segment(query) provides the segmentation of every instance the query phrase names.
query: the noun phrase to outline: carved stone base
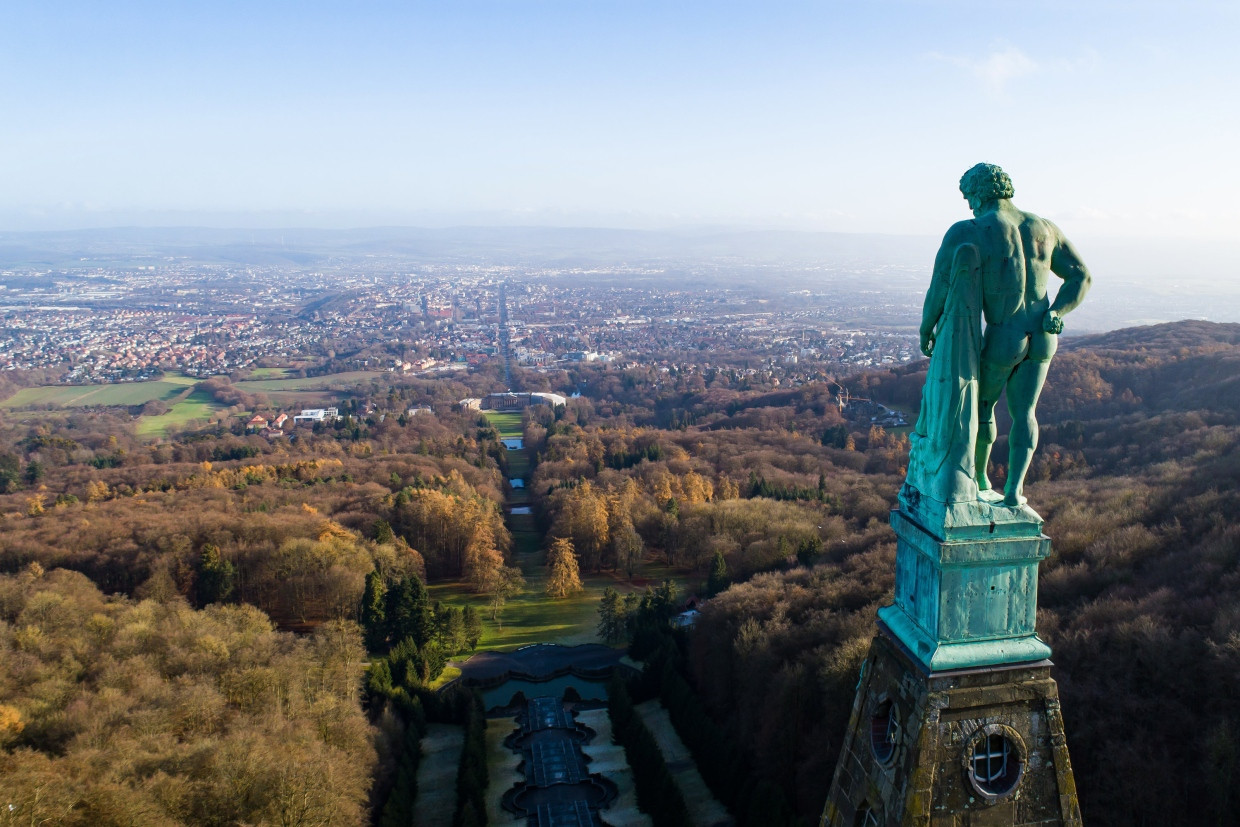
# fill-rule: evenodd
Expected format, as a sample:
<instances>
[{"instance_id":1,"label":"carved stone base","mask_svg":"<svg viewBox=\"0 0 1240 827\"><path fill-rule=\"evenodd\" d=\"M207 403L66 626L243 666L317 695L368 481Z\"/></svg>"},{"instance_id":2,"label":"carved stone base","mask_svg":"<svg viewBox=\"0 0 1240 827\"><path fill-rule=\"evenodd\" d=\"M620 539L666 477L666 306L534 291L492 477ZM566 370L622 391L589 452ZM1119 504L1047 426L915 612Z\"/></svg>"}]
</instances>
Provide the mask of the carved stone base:
<instances>
[{"instance_id":1,"label":"carved stone base","mask_svg":"<svg viewBox=\"0 0 1240 827\"><path fill-rule=\"evenodd\" d=\"M1080 827L1081 819L1057 692L1048 661L928 673L881 622L861 674L848 730L820 825L830 827Z\"/></svg>"},{"instance_id":2,"label":"carved stone base","mask_svg":"<svg viewBox=\"0 0 1240 827\"><path fill-rule=\"evenodd\" d=\"M1044 660L1051 650L1035 635L1038 563L1050 553L1050 540L1040 532L1041 523L1015 522L971 527L979 535L945 540L909 515L903 508L891 511L891 523L897 537L895 603L879 610L879 617L929 672Z\"/></svg>"}]
</instances>

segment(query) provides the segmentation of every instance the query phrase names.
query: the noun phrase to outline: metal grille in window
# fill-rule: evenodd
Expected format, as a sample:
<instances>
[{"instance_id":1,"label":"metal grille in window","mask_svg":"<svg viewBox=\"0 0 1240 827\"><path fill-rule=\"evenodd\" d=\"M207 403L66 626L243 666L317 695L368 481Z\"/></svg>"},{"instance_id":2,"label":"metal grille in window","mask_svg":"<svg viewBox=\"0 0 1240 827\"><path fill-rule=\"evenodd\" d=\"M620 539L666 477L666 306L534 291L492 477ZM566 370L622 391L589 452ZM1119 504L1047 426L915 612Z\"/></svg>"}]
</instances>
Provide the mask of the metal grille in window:
<instances>
[{"instance_id":1,"label":"metal grille in window","mask_svg":"<svg viewBox=\"0 0 1240 827\"><path fill-rule=\"evenodd\" d=\"M876 759L882 764L886 764L892 760L897 739L898 731L898 725L893 710L891 701L884 701L879 708L877 713L871 718L871 743Z\"/></svg>"},{"instance_id":2,"label":"metal grille in window","mask_svg":"<svg viewBox=\"0 0 1240 827\"><path fill-rule=\"evenodd\" d=\"M985 792L995 795L1002 795L1010 791L1019 779L1020 763L1019 757L1010 741L1001 734L989 734L978 741L974 749L972 760L972 772L976 785Z\"/></svg>"}]
</instances>

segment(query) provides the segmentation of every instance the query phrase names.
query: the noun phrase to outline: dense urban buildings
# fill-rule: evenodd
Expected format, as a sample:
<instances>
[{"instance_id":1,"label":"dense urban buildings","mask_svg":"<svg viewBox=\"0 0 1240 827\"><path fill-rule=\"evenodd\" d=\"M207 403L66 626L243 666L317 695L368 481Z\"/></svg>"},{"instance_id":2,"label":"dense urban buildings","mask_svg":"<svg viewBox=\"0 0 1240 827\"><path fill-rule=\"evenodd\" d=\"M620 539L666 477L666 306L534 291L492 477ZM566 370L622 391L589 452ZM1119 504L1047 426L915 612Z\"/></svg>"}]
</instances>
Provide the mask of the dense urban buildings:
<instances>
[{"instance_id":1,"label":"dense urban buildings","mask_svg":"<svg viewBox=\"0 0 1240 827\"><path fill-rule=\"evenodd\" d=\"M838 289L809 290L739 284L718 289L670 288L668 281L619 269L603 273L543 268L422 266L417 273L346 268L330 273L276 267L231 269L208 265L174 263L154 266L0 272L0 371L43 369L54 382L69 384L144 380L168 370L202 378L265 366L292 366L312 372L322 367L430 374L508 360L533 371L573 363L656 364L671 370L734 370L796 384L846 369L906 363L916 356L916 331L882 322L885 317L914 317L896 296L875 307L846 299ZM500 324L507 325L509 353L503 353ZM508 311L501 323L501 295Z\"/></svg>"}]
</instances>

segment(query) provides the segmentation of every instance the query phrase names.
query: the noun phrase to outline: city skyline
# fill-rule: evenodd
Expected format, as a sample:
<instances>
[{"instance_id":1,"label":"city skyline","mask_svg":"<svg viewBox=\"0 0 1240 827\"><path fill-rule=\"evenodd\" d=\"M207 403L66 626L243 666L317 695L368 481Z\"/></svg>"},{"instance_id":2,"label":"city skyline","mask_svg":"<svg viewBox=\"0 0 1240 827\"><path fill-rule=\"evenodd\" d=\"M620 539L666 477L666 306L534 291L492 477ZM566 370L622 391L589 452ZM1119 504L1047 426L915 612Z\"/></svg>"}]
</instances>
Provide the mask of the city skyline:
<instances>
[{"instance_id":1,"label":"city skyline","mask_svg":"<svg viewBox=\"0 0 1240 827\"><path fill-rule=\"evenodd\" d=\"M1228 238L1239 216L1226 195L1240 180L1232 152L1240 116L1220 104L1240 76L1229 48L1239 14L1222 3L991 4L951 2L723 4L469 2L452 4L265 4L260 10L230 3L191 11L151 4L51 4L0 11L0 103L9 114L0 130L0 231L128 225L297 226L508 224L657 228L711 225L934 235L969 214L955 187L961 172L980 159L1004 165L1015 181L1017 204L1053 218L1074 237Z\"/></svg>"}]
</instances>

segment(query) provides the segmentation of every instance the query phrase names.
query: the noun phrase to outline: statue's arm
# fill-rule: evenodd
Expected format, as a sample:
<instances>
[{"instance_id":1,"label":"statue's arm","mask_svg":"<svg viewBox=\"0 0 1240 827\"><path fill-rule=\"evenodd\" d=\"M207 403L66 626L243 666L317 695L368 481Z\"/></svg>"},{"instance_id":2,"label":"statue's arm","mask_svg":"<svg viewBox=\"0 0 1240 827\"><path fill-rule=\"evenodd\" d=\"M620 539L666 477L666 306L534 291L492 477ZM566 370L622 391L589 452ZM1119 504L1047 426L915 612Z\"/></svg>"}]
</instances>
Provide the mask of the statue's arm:
<instances>
[{"instance_id":1,"label":"statue's arm","mask_svg":"<svg viewBox=\"0 0 1240 827\"><path fill-rule=\"evenodd\" d=\"M1091 276L1075 248L1056 226L1051 224L1056 242L1051 259L1050 270L1065 281L1060 287L1053 303L1047 312L1044 327L1048 332L1059 333L1063 328L1062 316L1079 306L1084 299L1091 285Z\"/></svg>"},{"instance_id":2,"label":"statue's arm","mask_svg":"<svg viewBox=\"0 0 1240 827\"><path fill-rule=\"evenodd\" d=\"M920 348L924 355L928 356L932 355L935 336L935 329L944 310L950 286L950 270L957 246L957 228L953 227L946 235L936 255L931 282L924 301L922 319L919 332L920 336Z\"/></svg>"}]
</instances>

